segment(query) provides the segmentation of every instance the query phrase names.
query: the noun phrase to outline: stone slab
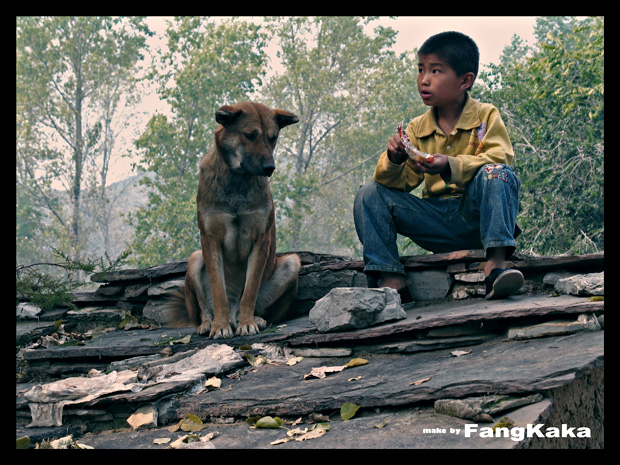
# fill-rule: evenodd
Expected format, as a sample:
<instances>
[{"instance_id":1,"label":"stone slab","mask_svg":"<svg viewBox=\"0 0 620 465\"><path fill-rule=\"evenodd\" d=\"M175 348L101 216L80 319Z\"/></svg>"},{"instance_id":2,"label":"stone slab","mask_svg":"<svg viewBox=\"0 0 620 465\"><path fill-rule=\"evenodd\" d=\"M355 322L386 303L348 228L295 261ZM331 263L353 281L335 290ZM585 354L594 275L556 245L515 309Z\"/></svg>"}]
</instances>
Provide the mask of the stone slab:
<instances>
[{"instance_id":1,"label":"stone slab","mask_svg":"<svg viewBox=\"0 0 620 465\"><path fill-rule=\"evenodd\" d=\"M425 449L510 449L519 447L524 443L507 437L484 438L477 434L466 437L464 427L469 421L435 413L431 407L402 410L389 410L375 411L361 409L355 417L347 421L340 420L337 414L330 415L330 430L320 438L299 442L293 441L276 445L269 445L274 441L286 437L286 429L253 429L243 422L228 424L207 423L207 427L198 434L202 436L214 432L215 436L210 442L215 449ZM179 432L171 433L164 427L150 429L128 430L98 434L86 434L79 441L97 449L167 449L169 445L159 445L152 443L155 438L171 438L171 442L186 433ZM546 399L541 402L514 410L509 414L518 424L543 423L551 409L551 401ZM308 428L313 425L306 419L296 427Z\"/></svg>"},{"instance_id":2,"label":"stone slab","mask_svg":"<svg viewBox=\"0 0 620 465\"><path fill-rule=\"evenodd\" d=\"M460 302L449 302L421 307L404 305L408 318L396 322L363 329L337 333L307 334L290 337L287 342L292 346L313 344L356 343L363 340L367 343L372 338L382 338L402 335L408 332L468 323L502 320L506 319L549 315L566 313L573 314L604 311L604 302L589 302L587 298L583 298L571 296L562 296L551 298L544 296L514 296L501 300L478 300L466 303Z\"/></svg>"},{"instance_id":3,"label":"stone slab","mask_svg":"<svg viewBox=\"0 0 620 465\"><path fill-rule=\"evenodd\" d=\"M343 403L350 402L366 407L393 407L445 398L467 397L489 393L502 394L527 393L559 387L572 381L576 373L603 365L603 331L580 333L566 337L504 342L500 338L467 349L468 354L457 357L451 355L451 350L388 355L368 354L368 364L346 369L322 379L303 379L314 367L342 365L342 360L326 359L305 359L293 366L267 364L249 372L237 379L223 381L221 389L191 398L182 398L172 401L166 414L171 418L181 418L190 412L203 418L224 417L248 417L254 415L301 415L313 412L340 409ZM411 383L427 378L431 379L416 385ZM348 379L362 377L354 381Z\"/></svg>"}]
</instances>

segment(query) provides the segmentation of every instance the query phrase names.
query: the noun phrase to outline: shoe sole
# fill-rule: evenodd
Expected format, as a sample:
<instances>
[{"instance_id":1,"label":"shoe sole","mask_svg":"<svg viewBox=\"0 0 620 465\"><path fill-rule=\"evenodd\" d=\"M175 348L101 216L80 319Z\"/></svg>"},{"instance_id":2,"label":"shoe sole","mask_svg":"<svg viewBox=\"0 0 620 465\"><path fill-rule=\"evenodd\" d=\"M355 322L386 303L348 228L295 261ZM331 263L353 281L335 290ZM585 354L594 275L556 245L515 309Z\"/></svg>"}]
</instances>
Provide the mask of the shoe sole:
<instances>
[{"instance_id":1,"label":"shoe sole","mask_svg":"<svg viewBox=\"0 0 620 465\"><path fill-rule=\"evenodd\" d=\"M484 298L488 300L493 299L499 299L507 297L513 294L523 286L524 280L522 273L517 270L507 270L500 275L499 275L493 284L493 288L489 294Z\"/></svg>"}]
</instances>

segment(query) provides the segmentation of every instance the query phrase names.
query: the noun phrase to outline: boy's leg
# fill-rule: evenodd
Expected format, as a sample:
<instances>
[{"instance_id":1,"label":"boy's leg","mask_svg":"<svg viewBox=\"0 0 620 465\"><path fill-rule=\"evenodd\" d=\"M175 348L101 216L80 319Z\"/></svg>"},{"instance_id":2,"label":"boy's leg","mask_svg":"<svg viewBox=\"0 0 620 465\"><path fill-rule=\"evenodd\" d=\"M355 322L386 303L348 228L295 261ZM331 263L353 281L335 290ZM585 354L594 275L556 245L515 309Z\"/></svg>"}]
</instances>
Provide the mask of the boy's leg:
<instances>
[{"instance_id":1,"label":"boy's leg","mask_svg":"<svg viewBox=\"0 0 620 465\"><path fill-rule=\"evenodd\" d=\"M518 197L520 186L520 182L510 167L502 164L484 165L477 173L468 186L465 200L464 211L465 216L479 217L480 229L480 237L486 252L487 260L484 271L486 279L487 293L487 298L503 298L513 293L523 285L523 275L517 270L504 270L505 260L511 256L516 246L516 219L518 211Z\"/></svg>"},{"instance_id":2,"label":"boy's leg","mask_svg":"<svg viewBox=\"0 0 620 465\"><path fill-rule=\"evenodd\" d=\"M356 231L363 246L365 266L364 271L369 275L383 278L381 285L398 289L405 285L405 273L403 265L400 263L396 241L398 233L409 237L422 247L433 252L447 252L462 248L458 234L453 229L458 211L458 200L422 199L408 193L373 182L360 188L356 196L354 206L354 215Z\"/></svg>"}]
</instances>

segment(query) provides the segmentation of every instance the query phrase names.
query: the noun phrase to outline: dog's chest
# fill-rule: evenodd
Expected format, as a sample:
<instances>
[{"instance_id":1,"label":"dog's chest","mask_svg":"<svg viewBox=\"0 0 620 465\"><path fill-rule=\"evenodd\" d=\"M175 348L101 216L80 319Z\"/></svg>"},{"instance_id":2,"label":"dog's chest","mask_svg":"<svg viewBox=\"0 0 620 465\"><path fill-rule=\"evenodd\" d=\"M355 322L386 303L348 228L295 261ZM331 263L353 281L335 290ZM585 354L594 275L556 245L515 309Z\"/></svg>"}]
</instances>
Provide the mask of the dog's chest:
<instances>
[{"instance_id":1,"label":"dog's chest","mask_svg":"<svg viewBox=\"0 0 620 465\"><path fill-rule=\"evenodd\" d=\"M235 213L211 210L205 213L205 230L219 237L226 260L245 261L250 253L255 242L263 235L267 233L267 228L269 217L269 211L265 209L257 209L253 210L243 209Z\"/></svg>"}]
</instances>

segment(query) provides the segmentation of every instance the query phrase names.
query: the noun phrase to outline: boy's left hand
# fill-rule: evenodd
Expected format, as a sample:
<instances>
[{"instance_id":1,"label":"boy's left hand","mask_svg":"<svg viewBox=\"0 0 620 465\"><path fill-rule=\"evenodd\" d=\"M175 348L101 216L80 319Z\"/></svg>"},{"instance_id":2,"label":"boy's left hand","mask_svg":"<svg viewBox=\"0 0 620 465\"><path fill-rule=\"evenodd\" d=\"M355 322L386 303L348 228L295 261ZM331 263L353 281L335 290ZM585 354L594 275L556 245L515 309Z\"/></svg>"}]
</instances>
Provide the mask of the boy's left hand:
<instances>
[{"instance_id":1,"label":"boy's left hand","mask_svg":"<svg viewBox=\"0 0 620 465\"><path fill-rule=\"evenodd\" d=\"M421 172L431 174L431 175L444 173L447 169L449 175L450 167L448 162L448 158L446 155L438 154L433 154L434 161L430 162L426 160L422 161L415 161L418 168Z\"/></svg>"}]
</instances>

